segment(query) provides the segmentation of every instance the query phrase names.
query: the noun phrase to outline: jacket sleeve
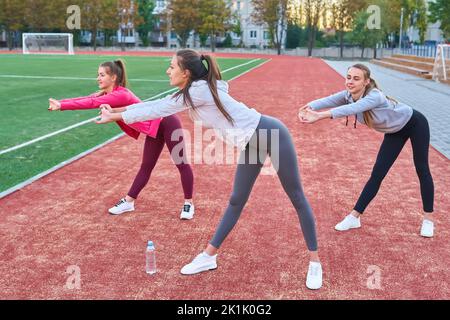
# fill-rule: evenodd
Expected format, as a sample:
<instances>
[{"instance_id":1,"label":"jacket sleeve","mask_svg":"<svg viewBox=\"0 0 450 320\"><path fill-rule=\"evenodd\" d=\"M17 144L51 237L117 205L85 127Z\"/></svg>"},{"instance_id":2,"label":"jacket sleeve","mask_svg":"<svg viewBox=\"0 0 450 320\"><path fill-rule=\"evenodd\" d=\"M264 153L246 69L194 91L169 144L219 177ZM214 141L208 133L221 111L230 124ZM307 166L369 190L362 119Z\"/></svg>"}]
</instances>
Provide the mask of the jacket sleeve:
<instances>
[{"instance_id":1,"label":"jacket sleeve","mask_svg":"<svg viewBox=\"0 0 450 320\"><path fill-rule=\"evenodd\" d=\"M326 108L333 108L341 106L347 104L346 95L347 97L347 91L345 90L332 95L313 101L307 104L314 110L318 110Z\"/></svg>"},{"instance_id":2,"label":"jacket sleeve","mask_svg":"<svg viewBox=\"0 0 450 320\"><path fill-rule=\"evenodd\" d=\"M122 117L125 123L129 124L142 121L157 119L169 116L191 108L184 101L183 97L181 96L174 97L174 95L170 95L162 99L135 104L128 107L126 111L122 113ZM192 101L195 107L200 107L205 104L207 99L209 99L208 92L210 96L209 88L207 87L206 92L204 88L195 88L191 87L189 91Z\"/></svg>"},{"instance_id":3,"label":"jacket sleeve","mask_svg":"<svg viewBox=\"0 0 450 320\"><path fill-rule=\"evenodd\" d=\"M121 91L117 91L101 96L90 95L90 96L71 99L66 99L61 101L61 110L73 110L92 109L99 108L103 104L109 104L113 108L118 107L122 107L127 105L129 100L128 97L128 93Z\"/></svg>"},{"instance_id":4,"label":"jacket sleeve","mask_svg":"<svg viewBox=\"0 0 450 320\"><path fill-rule=\"evenodd\" d=\"M378 90L372 90L368 95L358 100L357 102L344 105L330 110L333 118L338 118L353 115L367 111L377 107L382 104L382 100L383 96Z\"/></svg>"},{"instance_id":5,"label":"jacket sleeve","mask_svg":"<svg viewBox=\"0 0 450 320\"><path fill-rule=\"evenodd\" d=\"M183 98L180 96L176 98L169 97L159 100L155 102L151 101L135 104L131 106L126 111L122 113L122 117L125 123L129 124L139 122L161 118L169 116L185 110L189 108L183 101Z\"/></svg>"}]
</instances>

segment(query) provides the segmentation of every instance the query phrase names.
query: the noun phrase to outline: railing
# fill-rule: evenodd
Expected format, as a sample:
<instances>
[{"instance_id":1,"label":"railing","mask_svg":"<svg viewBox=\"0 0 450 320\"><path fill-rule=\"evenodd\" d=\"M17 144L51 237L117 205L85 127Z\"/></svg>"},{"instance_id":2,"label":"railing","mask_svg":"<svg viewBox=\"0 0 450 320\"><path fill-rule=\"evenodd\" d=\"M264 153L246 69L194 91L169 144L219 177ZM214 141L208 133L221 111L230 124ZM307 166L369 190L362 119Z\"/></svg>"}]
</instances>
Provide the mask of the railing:
<instances>
[{"instance_id":1,"label":"railing","mask_svg":"<svg viewBox=\"0 0 450 320\"><path fill-rule=\"evenodd\" d=\"M427 57L434 58L436 55L437 46L433 45L412 45L411 47L407 48L402 48L401 50L402 54L408 55L412 55L422 57Z\"/></svg>"}]
</instances>

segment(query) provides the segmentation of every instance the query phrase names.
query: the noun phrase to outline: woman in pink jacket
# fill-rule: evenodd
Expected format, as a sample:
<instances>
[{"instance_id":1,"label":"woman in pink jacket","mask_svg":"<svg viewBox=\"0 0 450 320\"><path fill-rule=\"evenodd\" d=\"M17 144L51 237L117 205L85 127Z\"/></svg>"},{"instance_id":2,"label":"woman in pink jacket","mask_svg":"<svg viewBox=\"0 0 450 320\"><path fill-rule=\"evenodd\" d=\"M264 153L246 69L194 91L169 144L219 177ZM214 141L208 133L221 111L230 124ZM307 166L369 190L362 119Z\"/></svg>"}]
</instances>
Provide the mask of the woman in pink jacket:
<instances>
[{"instance_id":1,"label":"woman in pink jacket","mask_svg":"<svg viewBox=\"0 0 450 320\"><path fill-rule=\"evenodd\" d=\"M155 166L165 143L180 173L185 200L180 217L182 219L192 219L194 214L194 206L192 201L193 187L193 172L184 155L184 142L181 123L177 115L172 115L164 118L130 124L126 124L122 121L116 121L120 128L127 134L137 140L141 133L146 135L141 167L126 197L122 198L115 206L109 209L110 213L115 215L134 210L134 202L149 180L152 171ZM112 108L125 107L142 101L126 88L127 84L126 70L122 60L115 61L102 63L99 67L97 80L101 91L89 96L62 100L49 99L49 110L75 110L99 108L103 104L109 104ZM171 140L172 133L180 128L180 139ZM177 154L171 154L175 146L178 146L177 150L182 150Z\"/></svg>"}]
</instances>

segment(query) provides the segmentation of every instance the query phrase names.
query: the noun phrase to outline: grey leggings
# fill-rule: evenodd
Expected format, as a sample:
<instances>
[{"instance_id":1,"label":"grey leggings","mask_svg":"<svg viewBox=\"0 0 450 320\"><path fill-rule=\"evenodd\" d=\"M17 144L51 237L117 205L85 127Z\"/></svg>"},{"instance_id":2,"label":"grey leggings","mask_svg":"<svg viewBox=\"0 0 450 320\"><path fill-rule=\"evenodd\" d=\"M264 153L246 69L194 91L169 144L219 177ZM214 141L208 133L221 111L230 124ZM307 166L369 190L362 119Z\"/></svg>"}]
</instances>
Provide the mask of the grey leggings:
<instances>
[{"instance_id":1,"label":"grey leggings","mask_svg":"<svg viewBox=\"0 0 450 320\"><path fill-rule=\"evenodd\" d=\"M222 243L237 222L248 199L254 184L264 164L265 158L269 155L283 187L293 204L299 218L302 231L309 251L317 251L317 242L314 215L302 188L298 167L297 157L294 145L290 134L286 126L279 120L275 118L263 115L253 137L245 149L241 154L235 177L233 189L229 204L210 244L218 249Z\"/></svg>"}]
</instances>

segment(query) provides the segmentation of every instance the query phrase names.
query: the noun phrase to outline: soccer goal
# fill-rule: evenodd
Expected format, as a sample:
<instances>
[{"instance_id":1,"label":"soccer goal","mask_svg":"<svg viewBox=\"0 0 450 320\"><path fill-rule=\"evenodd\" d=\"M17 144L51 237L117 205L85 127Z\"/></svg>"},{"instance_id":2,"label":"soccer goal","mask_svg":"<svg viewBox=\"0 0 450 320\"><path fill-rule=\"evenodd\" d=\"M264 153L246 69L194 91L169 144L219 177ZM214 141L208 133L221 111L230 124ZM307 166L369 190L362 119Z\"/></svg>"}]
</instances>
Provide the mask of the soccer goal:
<instances>
[{"instance_id":1,"label":"soccer goal","mask_svg":"<svg viewBox=\"0 0 450 320\"><path fill-rule=\"evenodd\" d=\"M74 54L73 43L73 35L70 33L25 33L22 35L23 47L23 54Z\"/></svg>"},{"instance_id":2,"label":"soccer goal","mask_svg":"<svg viewBox=\"0 0 450 320\"><path fill-rule=\"evenodd\" d=\"M433 71L433 79L437 82L442 81L442 80L446 81L450 80L450 76L449 72L450 68L450 44L440 44L437 48Z\"/></svg>"}]
</instances>

